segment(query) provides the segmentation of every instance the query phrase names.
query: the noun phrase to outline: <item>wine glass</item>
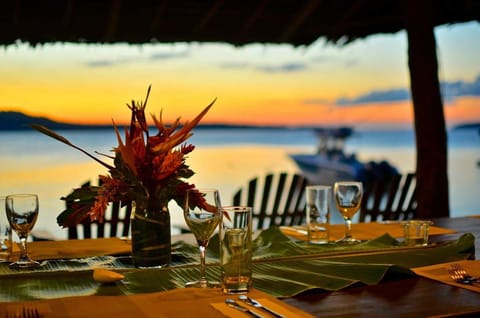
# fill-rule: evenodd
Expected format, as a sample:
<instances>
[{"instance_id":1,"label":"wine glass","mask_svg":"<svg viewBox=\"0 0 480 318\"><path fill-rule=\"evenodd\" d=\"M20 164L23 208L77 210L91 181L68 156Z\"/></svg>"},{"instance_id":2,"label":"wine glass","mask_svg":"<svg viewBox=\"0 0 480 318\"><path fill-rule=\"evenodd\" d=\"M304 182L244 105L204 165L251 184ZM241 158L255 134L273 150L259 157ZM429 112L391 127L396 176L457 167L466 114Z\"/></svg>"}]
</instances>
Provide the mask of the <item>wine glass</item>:
<instances>
[{"instance_id":1,"label":"wine glass","mask_svg":"<svg viewBox=\"0 0 480 318\"><path fill-rule=\"evenodd\" d=\"M341 243L351 244L360 243L361 241L354 238L351 234L351 219L358 211L360 207L363 194L363 188L361 182L351 181L344 181L340 182L334 182L334 194L336 206L338 210L342 215L346 223L346 231L345 236L341 239L336 242Z\"/></svg>"},{"instance_id":2,"label":"wine glass","mask_svg":"<svg viewBox=\"0 0 480 318\"><path fill-rule=\"evenodd\" d=\"M28 256L27 247L27 239L29 234L37 220L39 209L38 196L35 194L16 194L7 196L5 206L8 220L12 228L17 234L20 240L20 258L15 262L10 264L10 267L20 269L28 269L37 267L41 264L33 260Z\"/></svg>"},{"instance_id":3,"label":"wine glass","mask_svg":"<svg viewBox=\"0 0 480 318\"><path fill-rule=\"evenodd\" d=\"M205 273L206 267L205 263L206 251L209 241L222 218L220 196L218 190L214 189L192 189L187 191L184 209L184 217L186 222L197 241L199 247L201 264L200 269L200 278L196 281L186 283L186 287L198 287L202 288L213 287L220 287L219 282L208 282ZM200 199L205 201L198 207L197 205Z\"/></svg>"}]
</instances>

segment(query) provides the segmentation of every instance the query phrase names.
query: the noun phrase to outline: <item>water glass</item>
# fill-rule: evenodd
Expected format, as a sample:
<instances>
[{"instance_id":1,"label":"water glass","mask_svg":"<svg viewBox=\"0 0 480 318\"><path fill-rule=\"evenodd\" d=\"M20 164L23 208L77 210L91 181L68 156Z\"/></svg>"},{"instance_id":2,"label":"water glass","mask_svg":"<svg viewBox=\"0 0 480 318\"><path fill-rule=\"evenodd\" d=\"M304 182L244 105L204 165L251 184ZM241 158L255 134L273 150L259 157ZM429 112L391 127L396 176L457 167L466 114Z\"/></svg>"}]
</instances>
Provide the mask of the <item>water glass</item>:
<instances>
[{"instance_id":1,"label":"water glass","mask_svg":"<svg viewBox=\"0 0 480 318\"><path fill-rule=\"evenodd\" d=\"M330 210L331 186L317 185L306 186L306 217L308 237L310 243L317 244L325 244L329 242L330 222Z\"/></svg>"},{"instance_id":2,"label":"water glass","mask_svg":"<svg viewBox=\"0 0 480 318\"><path fill-rule=\"evenodd\" d=\"M431 221L423 220L410 220L402 223L404 230L404 244L407 246L424 246L428 245L428 235L429 227L433 224Z\"/></svg>"},{"instance_id":3,"label":"water glass","mask_svg":"<svg viewBox=\"0 0 480 318\"><path fill-rule=\"evenodd\" d=\"M223 218L222 225L219 232L220 242L220 257L222 289L224 293L233 294L247 293L250 289L252 285L252 211L251 207L237 206L223 207Z\"/></svg>"},{"instance_id":4,"label":"water glass","mask_svg":"<svg viewBox=\"0 0 480 318\"><path fill-rule=\"evenodd\" d=\"M8 221L6 212L5 207L5 197L0 197L0 262L8 262L10 259L12 251L12 231L10 225Z\"/></svg>"}]
</instances>

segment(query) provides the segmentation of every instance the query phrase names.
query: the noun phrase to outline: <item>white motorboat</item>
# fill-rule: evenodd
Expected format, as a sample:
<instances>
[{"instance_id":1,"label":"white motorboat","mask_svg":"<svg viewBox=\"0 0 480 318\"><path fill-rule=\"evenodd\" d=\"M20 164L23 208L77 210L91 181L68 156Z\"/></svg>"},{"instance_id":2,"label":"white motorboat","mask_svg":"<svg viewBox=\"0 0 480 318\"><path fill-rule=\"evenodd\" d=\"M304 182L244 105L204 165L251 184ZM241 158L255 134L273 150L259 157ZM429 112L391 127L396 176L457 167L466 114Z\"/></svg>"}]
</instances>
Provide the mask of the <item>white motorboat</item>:
<instances>
[{"instance_id":1,"label":"white motorboat","mask_svg":"<svg viewBox=\"0 0 480 318\"><path fill-rule=\"evenodd\" d=\"M315 131L319 141L317 148L317 152L312 154L294 154L290 155L310 183L321 184L331 184L338 180L357 180L367 182L373 178L380 176L386 176L398 174L397 169L385 161L376 162L372 161L366 162L361 162L357 159L355 154L345 154L344 149L345 141L354 134L354 130L349 127L340 127L338 128L317 128Z\"/></svg>"}]
</instances>

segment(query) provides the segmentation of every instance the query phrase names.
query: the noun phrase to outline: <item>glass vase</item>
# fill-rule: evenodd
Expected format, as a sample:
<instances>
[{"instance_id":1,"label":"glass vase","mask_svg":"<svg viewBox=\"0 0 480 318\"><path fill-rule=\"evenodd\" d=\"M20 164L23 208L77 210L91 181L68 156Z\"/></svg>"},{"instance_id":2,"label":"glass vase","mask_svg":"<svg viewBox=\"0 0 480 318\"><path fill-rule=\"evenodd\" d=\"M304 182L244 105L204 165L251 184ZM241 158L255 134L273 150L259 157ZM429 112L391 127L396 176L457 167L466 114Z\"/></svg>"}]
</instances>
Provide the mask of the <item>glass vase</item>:
<instances>
[{"instance_id":1,"label":"glass vase","mask_svg":"<svg viewBox=\"0 0 480 318\"><path fill-rule=\"evenodd\" d=\"M144 202L135 201L132 203L131 226L132 248L132 258L134 266L139 268L160 267L164 267L169 266L171 259L171 234L170 215L167 204L162 204L151 200Z\"/></svg>"}]
</instances>

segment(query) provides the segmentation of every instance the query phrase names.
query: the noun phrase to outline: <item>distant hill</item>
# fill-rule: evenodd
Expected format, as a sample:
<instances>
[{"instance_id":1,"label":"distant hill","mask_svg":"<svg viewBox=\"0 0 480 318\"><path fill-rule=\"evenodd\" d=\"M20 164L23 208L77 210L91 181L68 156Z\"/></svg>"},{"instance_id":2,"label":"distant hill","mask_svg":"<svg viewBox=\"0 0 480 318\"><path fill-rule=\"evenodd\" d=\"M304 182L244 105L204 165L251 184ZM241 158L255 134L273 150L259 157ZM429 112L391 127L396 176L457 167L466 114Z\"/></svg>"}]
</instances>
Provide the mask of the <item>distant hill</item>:
<instances>
[{"instance_id":1,"label":"distant hill","mask_svg":"<svg viewBox=\"0 0 480 318\"><path fill-rule=\"evenodd\" d=\"M480 129L480 122L476 123L470 123L460 124L454 127L454 129Z\"/></svg>"},{"instance_id":2,"label":"distant hill","mask_svg":"<svg viewBox=\"0 0 480 318\"><path fill-rule=\"evenodd\" d=\"M38 124L43 125L51 129L65 130L66 129L94 129L111 128L111 125L90 125L70 124L58 122L52 120L44 117L34 117L26 115L20 112L10 111L0 111L0 131L9 130L28 130L33 129L28 125L34 124Z\"/></svg>"},{"instance_id":3,"label":"distant hill","mask_svg":"<svg viewBox=\"0 0 480 318\"><path fill-rule=\"evenodd\" d=\"M54 121L45 117L39 117L29 116L21 112L9 111L0 111L0 131L19 130L28 130L33 129L29 126L32 124L37 124L45 126L53 130L68 130L91 129L112 129L112 125L95 125L71 124ZM220 124L201 124L196 128L223 129L227 128L242 129L249 129L253 128L264 129L279 129L292 128L294 127L280 126L268 126L242 125ZM300 129L312 129L316 127L309 127L304 126L296 128Z\"/></svg>"}]
</instances>

